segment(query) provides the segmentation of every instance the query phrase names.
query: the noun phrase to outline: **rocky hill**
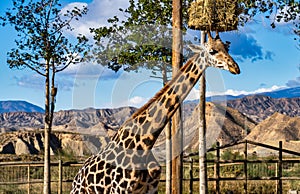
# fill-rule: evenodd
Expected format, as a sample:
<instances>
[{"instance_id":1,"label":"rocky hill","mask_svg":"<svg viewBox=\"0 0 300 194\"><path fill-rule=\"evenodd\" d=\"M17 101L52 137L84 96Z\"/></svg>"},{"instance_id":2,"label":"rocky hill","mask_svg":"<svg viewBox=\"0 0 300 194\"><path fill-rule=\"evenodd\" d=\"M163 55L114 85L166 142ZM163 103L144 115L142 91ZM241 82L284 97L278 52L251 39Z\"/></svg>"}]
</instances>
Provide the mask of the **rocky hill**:
<instances>
[{"instance_id":1,"label":"rocky hill","mask_svg":"<svg viewBox=\"0 0 300 194\"><path fill-rule=\"evenodd\" d=\"M293 117L300 116L300 97L294 98L273 98L266 96L257 95L253 96L247 96L240 99L232 100L228 101L227 104L230 107L237 110L242 113L243 113L257 122L260 122L277 112L283 114Z\"/></svg>"},{"instance_id":2,"label":"rocky hill","mask_svg":"<svg viewBox=\"0 0 300 194\"><path fill-rule=\"evenodd\" d=\"M234 109L227 107L211 103L208 103L206 108L207 112L206 114L207 122L207 134L206 132L207 146L208 148L217 141L222 145L233 143L238 141L246 137L250 133L251 129L255 127L257 123L251 119ZM189 134L185 135L191 135L190 140L188 139L193 149L197 149L198 145L198 133L197 129L199 128L199 123L194 120L199 117L198 106L193 112L193 114L187 120L184 125L188 131Z\"/></svg>"},{"instance_id":3,"label":"rocky hill","mask_svg":"<svg viewBox=\"0 0 300 194\"><path fill-rule=\"evenodd\" d=\"M253 128L246 138L246 139L255 141L260 142L278 147L278 141L283 141L283 148L288 149L295 151L300 152L300 117L290 117L286 115L279 113L275 113L263 121ZM253 151L259 154L269 154L270 150L263 149L260 147L256 147Z\"/></svg>"},{"instance_id":4,"label":"rocky hill","mask_svg":"<svg viewBox=\"0 0 300 194\"><path fill-rule=\"evenodd\" d=\"M257 125L256 123L244 115L235 110L231 108L226 108L225 106L217 105L208 102L206 107L207 129L206 137L207 143L207 148L209 148L218 140L222 145L235 142L245 138L250 131L250 129ZM188 152L198 150L199 120L198 122L199 114L198 107L191 112L185 112L185 117L183 125L183 129L184 137L183 136L184 149ZM154 146L154 153L157 159L163 161L165 158L165 135L164 130ZM184 106L184 111L188 110L192 107L188 106L189 107Z\"/></svg>"},{"instance_id":5,"label":"rocky hill","mask_svg":"<svg viewBox=\"0 0 300 194\"><path fill-rule=\"evenodd\" d=\"M104 136L97 136L84 134L78 134L66 132L53 132L50 137L50 150L52 155L55 153L61 152L62 150L67 153L77 156L89 155L97 153L101 147L105 146L109 139L108 137ZM16 132L4 133L0 135L0 154L15 154L17 155L36 154L42 153L44 149L44 135L43 131L36 131L20 131Z\"/></svg>"},{"instance_id":6,"label":"rocky hill","mask_svg":"<svg viewBox=\"0 0 300 194\"><path fill-rule=\"evenodd\" d=\"M90 134L101 134L102 130L112 129L116 129L137 109L132 107L122 107L124 108L108 109L97 109L71 110L61 111L54 113L53 126L53 130L60 131L80 132L83 133L87 132ZM0 129L4 132L8 132L20 130L31 130L40 129L44 128L44 115L41 113L14 112L13 112L9 113L4 113L0 114ZM96 126L97 130L93 130Z\"/></svg>"},{"instance_id":7,"label":"rocky hill","mask_svg":"<svg viewBox=\"0 0 300 194\"><path fill-rule=\"evenodd\" d=\"M68 152L72 152L75 155L81 156L85 154L95 154L108 142L110 138L124 121L137 109L130 107L123 107L125 108L107 109L95 109L75 110L61 111L54 113L53 126L53 133L51 137L51 149L53 154L61 150ZM43 148L43 142L44 115L41 113L15 112L5 113L0 114L0 128L2 133L0 133L0 154L39 154Z\"/></svg>"}]
</instances>

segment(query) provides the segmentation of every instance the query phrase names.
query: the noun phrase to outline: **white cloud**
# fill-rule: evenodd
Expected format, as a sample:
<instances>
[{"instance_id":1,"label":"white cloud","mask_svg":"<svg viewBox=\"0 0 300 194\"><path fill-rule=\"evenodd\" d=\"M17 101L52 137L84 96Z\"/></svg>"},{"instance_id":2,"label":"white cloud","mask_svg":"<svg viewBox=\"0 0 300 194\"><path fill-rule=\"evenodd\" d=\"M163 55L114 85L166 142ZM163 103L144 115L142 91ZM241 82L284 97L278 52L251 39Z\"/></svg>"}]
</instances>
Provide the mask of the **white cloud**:
<instances>
[{"instance_id":1,"label":"white cloud","mask_svg":"<svg viewBox=\"0 0 300 194\"><path fill-rule=\"evenodd\" d=\"M147 102L148 100L148 98L146 98L139 96L136 96L132 97L132 98L128 100L130 106L140 107L141 106Z\"/></svg>"},{"instance_id":2,"label":"white cloud","mask_svg":"<svg viewBox=\"0 0 300 194\"><path fill-rule=\"evenodd\" d=\"M38 74L28 73L30 74L25 74L21 76L14 76L13 79L15 80L15 84L20 87L27 88L44 91L45 85L45 77L42 76ZM55 87L58 87L59 90L68 91L69 91L74 87L75 83L73 83L73 80L68 78L69 77L60 76L60 73L55 79Z\"/></svg>"},{"instance_id":3,"label":"white cloud","mask_svg":"<svg viewBox=\"0 0 300 194\"><path fill-rule=\"evenodd\" d=\"M65 14L68 11L72 10L76 7L80 9L84 8L82 7L87 7L88 5L87 3L79 2L75 2L71 3L67 5L61 9L61 13Z\"/></svg>"},{"instance_id":4,"label":"white cloud","mask_svg":"<svg viewBox=\"0 0 300 194\"><path fill-rule=\"evenodd\" d=\"M106 104L106 106L116 108L120 107L124 107L129 106L138 108L144 105L149 99L150 98L147 98L139 96L132 96L134 97L130 98L129 99L124 101L111 104Z\"/></svg>"},{"instance_id":5,"label":"white cloud","mask_svg":"<svg viewBox=\"0 0 300 194\"><path fill-rule=\"evenodd\" d=\"M208 91L207 94L207 96L224 95L233 95L231 96L246 95L257 94L261 93L270 92L286 88L285 86L279 86L275 85L269 88L260 88L256 90L252 91L239 90L235 90L229 89L227 91L223 92Z\"/></svg>"},{"instance_id":6,"label":"white cloud","mask_svg":"<svg viewBox=\"0 0 300 194\"><path fill-rule=\"evenodd\" d=\"M290 80L285 84L289 87L299 87L300 85L300 77L296 77L295 79Z\"/></svg>"},{"instance_id":7,"label":"white cloud","mask_svg":"<svg viewBox=\"0 0 300 194\"><path fill-rule=\"evenodd\" d=\"M256 90L252 91L239 90L235 90L229 89L225 91L207 91L206 94L207 97L222 95L229 95L233 96L246 95L258 94L261 93L270 92L282 89L287 88L286 86L279 86L275 85L269 88L260 88ZM193 88L190 93L187 97L186 100L194 100L199 99L199 89Z\"/></svg>"},{"instance_id":8,"label":"white cloud","mask_svg":"<svg viewBox=\"0 0 300 194\"><path fill-rule=\"evenodd\" d=\"M17 86L28 88L38 89L39 90L43 90L44 86L44 77L38 74L35 74L31 73L29 74L25 74L19 77L15 76L13 77Z\"/></svg>"},{"instance_id":9,"label":"white cloud","mask_svg":"<svg viewBox=\"0 0 300 194\"><path fill-rule=\"evenodd\" d=\"M117 73L101 65L92 63L79 63L81 64L72 65L65 69L61 74L68 76L74 77L82 79L101 79L103 80L116 79L119 77L122 72L121 71L117 72Z\"/></svg>"},{"instance_id":10,"label":"white cloud","mask_svg":"<svg viewBox=\"0 0 300 194\"><path fill-rule=\"evenodd\" d=\"M107 19L111 18L116 15L120 18L124 17L122 13L119 10L119 8L127 8L128 6L128 1L120 0L92 0L94 1L88 4L82 3L71 3L66 6L63 8L64 10L68 9L71 10L74 6L81 7L84 5L87 5L88 11L86 15L85 15L77 21L72 21L72 25L74 28L72 34L76 36L79 34L83 34L89 37L93 36L90 33L90 28L97 28L101 26L103 26L107 24Z\"/></svg>"}]
</instances>

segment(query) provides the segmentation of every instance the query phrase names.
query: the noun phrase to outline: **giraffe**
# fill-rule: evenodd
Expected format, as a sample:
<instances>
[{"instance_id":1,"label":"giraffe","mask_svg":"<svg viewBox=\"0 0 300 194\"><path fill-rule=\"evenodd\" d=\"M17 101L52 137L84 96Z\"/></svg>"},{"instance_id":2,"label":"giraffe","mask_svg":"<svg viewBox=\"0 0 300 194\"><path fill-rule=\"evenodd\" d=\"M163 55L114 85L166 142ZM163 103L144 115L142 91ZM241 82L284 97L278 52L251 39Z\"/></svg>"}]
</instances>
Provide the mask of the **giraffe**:
<instances>
[{"instance_id":1,"label":"giraffe","mask_svg":"<svg viewBox=\"0 0 300 194\"><path fill-rule=\"evenodd\" d=\"M204 70L209 66L222 69L227 70L233 74L239 74L240 70L237 64L234 60L228 53L228 45L223 43L217 34L214 39L208 32L208 42L204 45L194 45L190 46L191 50L195 53L180 70L178 74L167 84L151 99L125 122L116 133L112 139L104 149L97 154L88 158L74 179L72 186L71 194L88 193L102 193L107 194L136 193L140 194L147 193L157 193L157 188L160 178L161 167L156 160L151 150L155 142L169 120L182 102L199 79Z\"/></svg>"}]
</instances>

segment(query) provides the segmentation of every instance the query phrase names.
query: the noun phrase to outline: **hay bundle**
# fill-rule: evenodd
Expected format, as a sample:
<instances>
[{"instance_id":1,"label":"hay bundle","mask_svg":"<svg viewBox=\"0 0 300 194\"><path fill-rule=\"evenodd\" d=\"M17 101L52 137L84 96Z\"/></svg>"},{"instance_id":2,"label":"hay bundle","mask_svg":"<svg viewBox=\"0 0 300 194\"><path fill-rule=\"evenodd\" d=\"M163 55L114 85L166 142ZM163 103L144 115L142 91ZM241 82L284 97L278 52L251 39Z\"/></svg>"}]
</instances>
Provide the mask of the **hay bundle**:
<instances>
[{"instance_id":1,"label":"hay bundle","mask_svg":"<svg viewBox=\"0 0 300 194\"><path fill-rule=\"evenodd\" d=\"M242 10L238 3L238 0L198 0L193 2L192 2L188 11L189 15L189 19L188 26L193 29L216 31L220 32L227 31L236 30L238 23L239 19L238 17Z\"/></svg>"}]
</instances>

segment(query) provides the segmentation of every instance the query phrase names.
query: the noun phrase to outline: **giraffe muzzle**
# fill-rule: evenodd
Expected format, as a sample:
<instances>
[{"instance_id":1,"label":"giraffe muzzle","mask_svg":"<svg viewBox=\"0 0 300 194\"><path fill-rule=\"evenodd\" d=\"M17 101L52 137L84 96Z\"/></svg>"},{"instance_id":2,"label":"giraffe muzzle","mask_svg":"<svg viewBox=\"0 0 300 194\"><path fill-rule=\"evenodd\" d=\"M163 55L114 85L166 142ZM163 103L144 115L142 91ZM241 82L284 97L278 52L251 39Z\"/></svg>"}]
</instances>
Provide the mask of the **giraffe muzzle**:
<instances>
[{"instance_id":1,"label":"giraffe muzzle","mask_svg":"<svg viewBox=\"0 0 300 194\"><path fill-rule=\"evenodd\" d=\"M235 74L240 74L240 70L239 67L229 67L229 69L230 73Z\"/></svg>"}]
</instances>

